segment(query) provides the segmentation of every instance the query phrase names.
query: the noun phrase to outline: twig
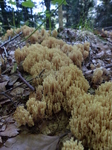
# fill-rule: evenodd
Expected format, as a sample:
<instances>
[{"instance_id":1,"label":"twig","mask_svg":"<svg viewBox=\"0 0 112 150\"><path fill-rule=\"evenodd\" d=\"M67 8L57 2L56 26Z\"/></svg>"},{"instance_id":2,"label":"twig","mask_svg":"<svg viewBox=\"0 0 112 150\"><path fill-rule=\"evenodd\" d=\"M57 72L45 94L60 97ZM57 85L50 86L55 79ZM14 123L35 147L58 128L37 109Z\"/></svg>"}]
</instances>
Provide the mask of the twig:
<instances>
[{"instance_id":1,"label":"twig","mask_svg":"<svg viewBox=\"0 0 112 150\"><path fill-rule=\"evenodd\" d=\"M45 70L44 68L39 74L39 78Z\"/></svg>"},{"instance_id":2,"label":"twig","mask_svg":"<svg viewBox=\"0 0 112 150\"><path fill-rule=\"evenodd\" d=\"M112 67L112 64L109 64L105 66L105 68L109 68Z\"/></svg>"},{"instance_id":3,"label":"twig","mask_svg":"<svg viewBox=\"0 0 112 150\"><path fill-rule=\"evenodd\" d=\"M22 32L20 32L20 33L13 37L14 38L9 39L3 43L0 47L0 48L7 44L8 43L12 41L16 38L22 34Z\"/></svg>"},{"instance_id":4,"label":"twig","mask_svg":"<svg viewBox=\"0 0 112 150\"><path fill-rule=\"evenodd\" d=\"M12 101L11 97L4 92L1 92L0 94L3 95L8 98Z\"/></svg>"},{"instance_id":5,"label":"twig","mask_svg":"<svg viewBox=\"0 0 112 150\"><path fill-rule=\"evenodd\" d=\"M24 82L16 86L5 91L3 92L6 93L7 93L13 90L13 89L17 89L16 88L21 86L25 83ZM27 81L28 82L30 82L34 80L35 79L39 78L41 75L45 70L44 68L39 74L39 75ZM3 95L2 91L1 93L0 91L0 95Z\"/></svg>"},{"instance_id":6,"label":"twig","mask_svg":"<svg viewBox=\"0 0 112 150\"><path fill-rule=\"evenodd\" d=\"M22 76L20 72L18 71L18 67L17 70L18 75L23 82L33 91L35 91L34 87L27 82Z\"/></svg>"},{"instance_id":7,"label":"twig","mask_svg":"<svg viewBox=\"0 0 112 150\"><path fill-rule=\"evenodd\" d=\"M3 71L1 75L2 75L9 71L12 67L11 66L8 68L4 71Z\"/></svg>"}]
</instances>

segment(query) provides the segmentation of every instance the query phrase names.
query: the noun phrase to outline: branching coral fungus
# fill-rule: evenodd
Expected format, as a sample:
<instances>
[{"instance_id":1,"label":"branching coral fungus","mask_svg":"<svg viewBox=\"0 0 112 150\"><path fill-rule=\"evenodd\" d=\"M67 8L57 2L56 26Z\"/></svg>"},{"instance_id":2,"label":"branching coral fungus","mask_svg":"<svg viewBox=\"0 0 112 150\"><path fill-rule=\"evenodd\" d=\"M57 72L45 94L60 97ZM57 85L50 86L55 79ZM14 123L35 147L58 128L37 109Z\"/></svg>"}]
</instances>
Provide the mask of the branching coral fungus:
<instances>
[{"instance_id":1,"label":"branching coral fungus","mask_svg":"<svg viewBox=\"0 0 112 150\"><path fill-rule=\"evenodd\" d=\"M45 71L43 75L43 80L40 82L37 81L37 84L43 85L43 97L41 94L41 100L47 104L46 109L46 114L51 116L53 113L57 113L63 108L65 111L70 112L73 107L71 107L71 104L75 102L71 102L70 106L69 104L69 98L71 98L69 94L73 93L68 89L72 86L75 91L77 91L74 96L78 97L78 94L81 94L88 91L89 85L85 78L84 77L81 70L80 70L75 66L73 65L73 61L64 53L60 50L65 43L59 40L56 44L54 39L50 39L50 40L54 40L52 47L54 47L55 48L51 48L45 47L39 44L35 44L28 47L23 47L22 50L18 49L15 52L15 57L17 62L19 62L23 61L23 66L24 70L30 73L31 75L36 76L44 69L45 69ZM74 48L74 59L75 57L78 63L78 60L81 66L80 62L82 61L82 55L80 51L79 52L80 55L77 56L78 52L77 47L71 48L73 47L69 45L65 45L65 48L69 49L71 52ZM75 56L75 48L77 52L76 57ZM34 96L35 99L38 96ZM60 46L58 47L58 49L56 45ZM28 53L26 55L25 51L26 52ZM44 44L44 43L45 42L41 43ZM49 44L49 39L48 42Z\"/></svg>"},{"instance_id":2,"label":"branching coral fungus","mask_svg":"<svg viewBox=\"0 0 112 150\"><path fill-rule=\"evenodd\" d=\"M43 46L47 46L49 48L57 48L61 49L62 47L65 43L63 40L60 40L53 37L50 37L46 39L41 43Z\"/></svg>"},{"instance_id":3,"label":"branching coral fungus","mask_svg":"<svg viewBox=\"0 0 112 150\"><path fill-rule=\"evenodd\" d=\"M66 45L62 47L62 52L63 50L63 49L67 51L66 55L67 53L68 55L68 56L74 63L76 65L81 68L81 64L83 60L83 57L81 52L77 47L75 44L73 47L69 46L68 44L68 49L66 49ZM71 47L71 51L69 48ZM69 49L70 51L67 50Z\"/></svg>"},{"instance_id":4,"label":"branching coral fungus","mask_svg":"<svg viewBox=\"0 0 112 150\"><path fill-rule=\"evenodd\" d=\"M100 68L98 68L96 69L95 70L93 74L92 81L94 84L101 84L103 80L102 75L103 77L103 72Z\"/></svg>"},{"instance_id":5,"label":"branching coral fungus","mask_svg":"<svg viewBox=\"0 0 112 150\"><path fill-rule=\"evenodd\" d=\"M111 116L112 107L111 109L112 103L112 95L110 91L112 91L112 83L104 83L106 84L102 84L96 91L96 94L97 95L93 96L89 94L85 94L81 96L78 97L73 109L72 113L72 117L70 121L70 128L75 137L82 141L83 144L87 146L91 149L112 149L112 126L111 121L112 123L112 114Z\"/></svg>"},{"instance_id":6,"label":"branching coral fungus","mask_svg":"<svg viewBox=\"0 0 112 150\"><path fill-rule=\"evenodd\" d=\"M89 88L89 84L88 83L83 76L81 71L75 66L71 64L70 66L64 66L59 69L60 70L53 74L51 74L44 79L43 86L44 90L43 91L44 97L43 97L47 104L48 104L46 109L49 115L52 115L53 112L56 113L60 111L62 106L65 111L69 112L74 108L70 106L71 99L70 99L72 95L70 94L73 94L75 98L74 101L76 98L76 97L83 93L87 92L88 88ZM74 87L74 92L71 92L71 86Z\"/></svg>"},{"instance_id":7,"label":"branching coral fungus","mask_svg":"<svg viewBox=\"0 0 112 150\"><path fill-rule=\"evenodd\" d=\"M74 66L72 62L64 53L57 49L49 49L46 47L42 49L41 50L42 46L38 46L38 44L35 45L31 45L33 46L27 48L31 50L31 48L35 47L35 50L30 52L29 53L26 57L23 63L23 69L35 76L44 68L46 69L46 73L49 72L43 79L43 83L42 82L39 84L43 84L43 96L43 98L41 94L41 100L47 104L46 108L44 107L46 110L45 109L46 114L52 116L53 113L57 113L63 108L65 111L70 112L72 108L70 107L72 106L68 105L69 101L70 100L66 97L70 97L71 92L67 92L71 86L75 86L74 87L76 92L78 88L79 88L83 91L81 92L80 91L75 93L77 94L73 96L78 96L78 92L79 93L82 93L87 92L89 85L85 78L84 77L81 70L80 70L75 66ZM35 104L37 109L37 102L34 101L34 99L30 99L27 103L27 107L29 106L33 108ZM35 118L29 109L27 110L32 114L33 118ZM29 104L28 106L29 102L31 102L30 105ZM42 63L43 61L43 65ZM67 101L68 99L68 103ZM32 106L31 104L32 102Z\"/></svg>"},{"instance_id":8,"label":"branching coral fungus","mask_svg":"<svg viewBox=\"0 0 112 150\"><path fill-rule=\"evenodd\" d=\"M88 112L88 110L91 105L93 101L93 97L90 95L85 93L82 97L81 94L77 99L76 101L75 99L75 104L72 106L74 107L72 112L70 113L72 113L72 117L70 121L70 128L72 132L78 140L80 140L84 143L82 144L86 144L84 142L88 139L85 139L89 137L88 133L89 134L91 135L92 130L91 133L88 126L88 124L89 124L92 113L93 112ZM84 137L86 138L83 138Z\"/></svg>"},{"instance_id":9,"label":"branching coral fungus","mask_svg":"<svg viewBox=\"0 0 112 150\"><path fill-rule=\"evenodd\" d=\"M98 95L102 95L107 96L105 95L110 95L110 94L112 91L112 82L105 82L103 85L102 83L100 87L99 85L99 88L94 92Z\"/></svg>"},{"instance_id":10,"label":"branching coral fungus","mask_svg":"<svg viewBox=\"0 0 112 150\"><path fill-rule=\"evenodd\" d=\"M64 66L68 66L68 65L73 63L65 54L58 49L54 48L53 49L49 49L46 47L44 47L39 44L36 44L32 45L28 47L23 47L23 49L22 50L18 49L15 52L15 57L17 62L21 62L19 61L22 60L22 62L24 57L25 59L23 63L23 66L24 70L28 72L33 75L38 76L36 75L40 73L38 72L41 72L44 68L45 70L45 72L51 71L52 70L57 71L55 70L59 70L60 67ZM25 51L26 53L27 51L27 57L26 55Z\"/></svg>"},{"instance_id":11,"label":"branching coral fungus","mask_svg":"<svg viewBox=\"0 0 112 150\"><path fill-rule=\"evenodd\" d=\"M15 112L14 117L19 125L23 125L27 124L32 127L38 120L38 119L50 117L63 111L70 115L71 112L70 124L70 129L74 136L80 141L82 141L83 145L95 150L100 149L112 149L112 93L111 95L112 89L112 82L107 82L103 84L95 91L95 95L87 94L87 90L89 89L89 85L87 81L84 77L81 70L76 66L81 67L81 62L88 56L89 52L89 43L82 45L77 45L71 46L62 41L57 40L49 37L49 38L42 41L42 45L40 44L34 44L30 46L19 49L16 50L15 55L16 60L19 64L23 60L23 66L24 70L31 74L33 76L37 76L45 68L41 82L34 81L36 86L36 93L31 93L29 99L26 104L26 110L23 106L19 106ZM103 78L104 70L97 68L94 72L92 81L94 84L102 82ZM63 148L75 148L73 147L79 144L71 139L70 143L66 143ZM75 64L78 66L73 65Z\"/></svg>"},{"instance_id":12,"label":"branching coral fungus","mask_svg":"<svg viewBox=\"0 0 112 150\"><path fill-rule=\"evenodd\" d=\"M82 144L80 144L82 143L77 141L76 139L74 142L72 137L69 141L68 139L65 143L64 141L63 145L62 150L84 150L84 148Z\"/></svg>"},{"instance_id":13,"label":"branching coral fungus","mask_svg":"<svg viewBox=\"0 0 112 150\"><path fill-rule=\"evenodd\" d=\"M89 44L87 41L83 46L82 44L78 45L76 45L72 46L67 44L63 41L61 40L57 40L59 39L48 37L50 38L45 39L42 43L43 46L47 46L49 48L57 48L63 51L73 62L73 63L79 67L81 67L81 64L84 58L85 59L88 57L89 53Z\"/></svg>"},{"instance_id":14,"label":"branching coral fungus","mask_svg":"<svg viewBox=\"0 0 112 150\"><path fill-rule=\"evenodd\" d=\"M23 50L22 49L22 52L20 48L16 49L15 54L15 58L18 64L25 59L29 52L29 49L25 46Z\"/></svg>"},{"instance_id":15,"label":"branching coral fungus","mask_svg":"<svg viewBox=\"0 0 112 150\"><path fill-rule=\"evenodd\" d=\"M4 40L8 39L9 36L12 36L17 33L22 32L24 37L28 37L35 29L27 26L25 25L20 28L14 29L16 30L10 29L12 30L7 30L7 32L4 37ZM50 36L48 32L43 29L41 31L37 30L34 34L32 34L28 40L28 42L29 40L31 44L32 42L32 44L37 42L40 43L45 39L49 37Z\"/></svg>"},{"instance_id":16,"label":"branching coral fungus","mask_svg":"<svg viewBox=\"0 0 112 150\"><path fill-rule=\"evenodd\" d=\"M85 42L83 46L83 44L78 44L77 46L81 52L83 56L83 59L86 59L88 57L89 53L90 43L89 42Z\"/></svg>"},{"instance_id":17,"label":"branching coral fungus","mask_svg":"<svg viewBox=\"0 0 112 150\"><path fill-rule=\"evenodd\" d=\"M41 101L36 101L36 99L34 98L32 98L28 100L26 104L28 112L30 113L34 121L37 121L39 117L40 118L42 119L45 115L46 103Z\"/></svg>"},{"instance_id":18,"label":"branching coral fungus","mask_svg":"<svg viewBox=\"0 0 112 150\"><path fill-rule=\"evenodd\" d=\"M33 126L35 121L39 121L38 120L43 118L45 115L46 103L44 102L38 101L34 99L36 98L31 98L27 101L26 106L27 106L27 110L23 107L25 106L21 106L17 107L17 108L14 114L14 118L17 122L18 126L24 125L28 124L28 126Z\"/></svg>"},{"instance_id":19,"label":"branching coral fungus","mask_svg":"<svg viewBox=\"0 0 112 150\"><path fill-rule=\"evenodd\" d=\"M71 59L73 63L79 67L81 67L81 64L84 58L85 60L88 57L89 53L89 43L87 42L83 44L80 44L72 46L67 44L62 40L60 40L50 36L50 34L43 29L40 31L37 30L33 35L32 33L31 37L29 37L28 42L29 42L33 44L37 43L42 44L40 45L44 47L46 46L50 49L54 48L58 49L63 52ZM21 30L24 36L28 36L34 31L34 28L31 28L27 26L24 26L19 29L15 30L16 33L20 32ZM18 63L27 56L25 56L25 53L30 51L29 50L25 50L25 47L22 51L24 51L23 56L22 58L22 53L20 52L21 50L20 49L16 50L15 55L16 59ZM18 56L18 53L21 53L21 56ZM55 31L52 33L56 33ZM6 35L8 36L7 33ZM30 48L32 49L31 46ZM41 48L42 50L42 47Z\"/></svg>"},{"instance_id":20,"label":"branching coral fungus","mask_svg":"<svg viewBox=\"0 0 112 150\"><path fill-rule=\"evenodd\" d=\"M23 107L25 106L18 106L14 114L14 118L16 121L18 125L19 126L28 124L28 126L33 126L34 124L33 118L32 117L28 111Z\"/></svg>"}]
</instances>

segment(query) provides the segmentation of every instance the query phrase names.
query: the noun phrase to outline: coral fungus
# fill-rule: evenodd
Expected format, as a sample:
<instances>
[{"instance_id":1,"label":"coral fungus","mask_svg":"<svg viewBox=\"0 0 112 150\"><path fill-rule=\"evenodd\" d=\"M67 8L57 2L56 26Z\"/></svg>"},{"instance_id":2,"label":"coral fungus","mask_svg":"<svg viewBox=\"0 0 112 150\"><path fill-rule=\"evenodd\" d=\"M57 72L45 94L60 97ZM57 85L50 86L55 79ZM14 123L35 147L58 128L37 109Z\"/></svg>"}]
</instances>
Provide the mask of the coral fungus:
<instances>
[{"instance_id":1,"label":"coral fungus","mask_svg":"<svg viewBox=\"0 0 112 150\"><path fill-rule=\"evenodd\" d=\"M70 149L78 149L82 150L84 149L82 145L86 146L91 149L97 150L98 149L112 149L112 87L112 82L107 82L103 84L95 91L95 96L87 93L89 86L88 81L84 77L81 70L80 71L82 61L87 58L89 54L89 43L80 44L72 46L67 44L63 41L49 36L49 33L45 33L47 32L43 30L41 32L37 32L31 37L30 42L32 43L38 42L29 46L26 46L21 49L18 48L15 52L15 58L18 64L22 61L23 69L34 77L35 77L45 68L42 78L34 80L36 92L30 94L29 99L26 103L26 110L23 106L19 106L14 113L14 117L17 122L19 126L29 124L27 125L32 126L39 120L37 119L52 117L53 119L53 115L58 114L62 111L71 116L69 124L71 132L78 139L76 140L82 141L82 144L72 139L70 141L66 141L63 145L63 150ZM98 68L94 70L92 81L94 84L103 82L103 75L104 71ZM23 33L26 37L28 28L24 26ZM32 31L33 29L30 30L28 34Z\"/></svg>"},{"instance_id":2,"label":"coral fungus","mask_svg":"<svg viewBox=\"0 0 112 150\"><path fill-rule=\"evenodd\" d=\"M46 104L45 102L37 101L36 102L35 98L31 98L27 101L26 106L27 106L27 110L23 107L25 106L18 106L14 114L14 118L17 122L18 126L24 125L28 124L29 126L33 126L35 121L36 121L43 118L45 114Z\"/></svg>"},{"instance_id":3,"label":"coral fungus","mask_svg":"<svg viewBox=\"0 0 112 150\"><path fill-rule=\"evenodd\" d=\"M95 84L101 84L103 80L102 75L103 77L103 71L99 68L95 69L95 70L93 74L92 82Z\"/></svg>"},{"instance_id":4,"label":"coral fungus","mask_svg":"<svg viewBox=\"0 0 112 150\"><path fill-rule=\"evenodd\" d=\"M80 144L82 143L77 141L76 139L74 142L72 137L69 141L68 139L65 143L64 141L63 145L62 150L84 150L84 148L82 144Z\"/></svg>"},{"instance_id":5,"label":"coral fungus","mask_svg":"<svg viewBox=\"0 0 112 150\"><path fill-rule=\"evenodd\" d=\"M27 108L27 110L31 115L34 121L37 121L37 118L43 118L45 114L46 104L45 102L40 101L36 101L36 99L34 98L32 98L28 100L26 104Z\"/></svg>"},{"instance_id":6,"label":"coral fungus","mask_svg":"<svg viewBox=\"0 0 112 150\"><path fill-rule=\"evenodd\" d=\"M24 37L30 36L29 35L33 32L35 33L33 34L32 34L28 40L28 42L29 40L31 44L32 42L32 44L37 42L40 43L45 39L49 37L50 36L48 32L43 29L40 31L38 30L34 32L35 29L27 26L25 25L20 28L15 29L13 30L14 29L7 30L7 32L3 38L4 40L8 39L9 36L13 36L14 34L22 32Z\"/></svg>"},{"instance_id":7,"label":"coral fungus","mask_svg":"<svg viewBox=\"0 0 112 150\"><path fill-rule=\"evenodd\" d=\"M78 97L77 103L75 103L74 108L72 112L72 117L70 121L70 128L72 132L78 139L82 141L83 144L88 146L91 149L112 149L112 139L111 141L112 133L112 129L111 120L112 114L111 116L112 107L111 109L112 103L111 92L108 92L111 91L112 91L111 87L110 89L108 88L112 86L112 83L108 83L110 82L103 84L96 90L96 94L97 95L93 96L89 94L85 94L82 96Z\"/></svg>"},{"instance_id":8,"label":"coral fungus","mask_svg":"<svg viewBox=\"0 0 112 150\"><path fill-rule=\"evenodd\" d=\"M29 126L33 126L34 124L33 118L32 117L28 111L23 107L25 106L18 106L14 114L14 118L16 121L18 125L19 126L28 124Z\"/></svg>"},{"instance_id":9,"label":"coral fungus","mask_svg":"<svg viewBox=\"0 0 112 150\"><path fill-rule=\"evenodd\" d=\"M88 57L89 53L89 43L87 42L83 44L85 45L80 44L72 46L67 44L63 41L61 40L57 40L59 39L48 37L50 38L48 38L44 40L43 40L42 44L43 46L47 46L49 48L57 48L63 51L73 62L73 63L79 67L81 67L81 64L84 58L85 59Z\"/></svg>"}]
</instances>

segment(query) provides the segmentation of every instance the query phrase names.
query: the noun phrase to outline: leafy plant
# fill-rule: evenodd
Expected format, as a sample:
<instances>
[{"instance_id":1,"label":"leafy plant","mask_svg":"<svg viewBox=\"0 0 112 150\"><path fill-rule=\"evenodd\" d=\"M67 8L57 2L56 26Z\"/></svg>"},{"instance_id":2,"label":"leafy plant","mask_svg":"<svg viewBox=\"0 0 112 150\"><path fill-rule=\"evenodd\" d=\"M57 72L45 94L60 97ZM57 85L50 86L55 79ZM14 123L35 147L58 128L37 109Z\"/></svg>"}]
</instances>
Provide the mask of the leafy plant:
<instances>
[{"instance_id":1,"label":"leafy plant","mask_svg":"<svg viewBox=\"0 0 112 150\"><path fill-rule=\"evenodd\" d=\"M46 21L46 19L43 20L43 21L32 33L22 41L19 43L19 44L24 41L25 41L31 37L37 30L41 28L41 27ZM66 0L62 0L64 1L61 0L62 1L61 2L58 6L49 16L49 18L57 11L60 6L66 2ZM59 0L57 0L57 1L61 1Z\"/></svg>"},{"instance_id":2,"label":"leafy plant","mask_svg":"<svg viewBox=\"0 0 112 150\"><path fill-rule=\"evenodd\" d=\"M22 2L22 6L30 8L33 8L35 6L34 3L30 0L26 0L28 1Z\"/></svg>"},{"instance_id":3,"label":"leafy plant","mask_svg":"<svg viewBox=\"0 0 112 150\"><path fill-rule=\"evenodd\" d=\"M56 5L56 4L60 5L62 2L62 0L52 0L52 2L51 0L52 4ZM62 3L65 5L67 4L66 0Z\"/></svg>"},{"instance_id":4,"label":"leafy plant","mask_svg":"<svg viewBox=\"0 0 112 150\"><path fill-rule=\"evenodd\" d=\"M91 22L91 21L86 19L84 23L83 21L83 17L81 17L79 22L77 26L77 28L83 30L83 29L86 30L93 31L93 26Z\"/></svg>"}]
</instances>

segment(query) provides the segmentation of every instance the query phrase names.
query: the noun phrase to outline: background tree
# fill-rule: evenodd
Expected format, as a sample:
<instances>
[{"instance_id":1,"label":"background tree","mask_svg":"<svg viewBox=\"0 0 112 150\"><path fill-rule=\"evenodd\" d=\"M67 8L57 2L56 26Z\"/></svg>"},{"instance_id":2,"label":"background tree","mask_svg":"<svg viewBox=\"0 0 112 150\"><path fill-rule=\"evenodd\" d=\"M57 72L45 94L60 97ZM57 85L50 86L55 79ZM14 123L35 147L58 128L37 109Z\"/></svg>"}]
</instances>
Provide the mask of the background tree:
<instances>
[{"instance_id":1,"label":"background tree","mask_svg":"<svg viewBox=\"0 0 112 150\"><path fill-rule=\"evenodd\" d=\"M63 6L63 9L65 13L64 14L65 19L66 17L66 21L65 26L68 27L76 28L78 24L81 24L83 27L85 23L86 18L87 20L89 9L94 6L94 4L93 0L74 0L76 1L72 0L67 0L67 5Z\"/></svg>"},{"instance_id":2,"label":"background tree","mask_svg":"<svg viewBox=\"0 0 112 150\"><path fill-rule=\"evenodd\" d=\"M51 20L51 17L49 17L51 12L50 13L51 0L44 0L46 8L46 29L49 29Z\"/></svg>"},{"instance_id":3,"label":"background tree","mask_svg":"<svg viewBox=\"0 0 112 150\"><path fill-rule=\"evenodd\" d=\"M0 8L1 8L0 12L1 16L0 17L0 21L1 21L4 28L4 29L8 29L9 27L9 23L8 19L9 17L7 13L7 12L6 8L7 10L6 6L6 2L4 0L0 0Z\"/></svg>"},{"instance_id":4,"label":"background tree","mask_svg":"<svg viewBox=\"0 0 112 150\"><path fill-rule=\"evenodd\" d=\"M63 16L62 5L61 5L58 10L58 16L59 24L59 28L63 28Z\"/></svg>"},{"instance_id":5,"label":"background tree","mask_svg":"<svg viewBox=\"0 0 112 150\"><path fill-rule=\"evenodd\" d=\"M24 21L23 19L24 22L28 20L29 18L29 12L27 7L22 6L23 16ZM26 0L23 1L26 2Z\"/></svg>"},{"instance_id":6,"label":"background tree","mask_svg":"<svg viewBox=\"0 0 112 150\"><path fill-rule=\"evenodd\" d=\"M112 1L110 0L101 0L102 4L96 7L96 10L97 14L95 20L95 27L105 27L112 26Z\"/></svg>"}]
</instances>

